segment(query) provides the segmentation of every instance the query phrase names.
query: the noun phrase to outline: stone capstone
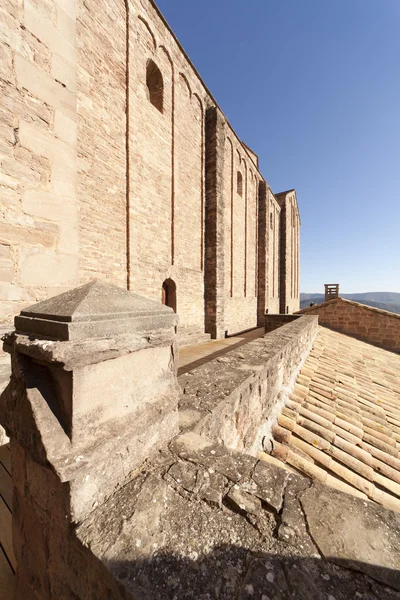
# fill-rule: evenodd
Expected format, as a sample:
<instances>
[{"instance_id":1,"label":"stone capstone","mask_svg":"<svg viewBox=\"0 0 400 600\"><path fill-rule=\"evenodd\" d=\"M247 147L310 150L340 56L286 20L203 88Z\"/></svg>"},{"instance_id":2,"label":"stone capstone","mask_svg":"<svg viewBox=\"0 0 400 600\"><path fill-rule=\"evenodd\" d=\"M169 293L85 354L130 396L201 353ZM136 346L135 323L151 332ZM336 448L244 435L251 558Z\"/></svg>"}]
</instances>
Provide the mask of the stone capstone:
<instances>
[{"instance_id":1,"label":"stone capstone","mask_svg":"<svg viewBox=\"0 0 400 600\"><path fill-rule=\"evenodd\" d=\"M100 281L93 281L89 283L34 305L22 311L20 315L15 318L15 325L17 332L39 335L60 340L82 341L91 338L104 338L124 334L128 331L133 332L143 332L177 326L178 318L171 308L124 290L116 286Z\"/></svg>"},{"instance_id":2,"label":"stone capstone","mask_svg":"<svg viewBox=\"0 0 400 600\"><path fill-rule=\"evenodd\" d=\"M0 399L0 421L12 439L26 451L34 461L45 467L50 465L62 482L69 485L72 519L79 521L128 480L132 472L169 442L178 432L178 402L180 390L176 380L177 364L176 325L178 316L169 308L102 282L91 283L34 306L15 319L17 332L6 336L5 347L12 355L12 378ZM46 339L49 334L57 339ZM141 375L148 370L147 378Z\"/></svg>"}]
</instances>

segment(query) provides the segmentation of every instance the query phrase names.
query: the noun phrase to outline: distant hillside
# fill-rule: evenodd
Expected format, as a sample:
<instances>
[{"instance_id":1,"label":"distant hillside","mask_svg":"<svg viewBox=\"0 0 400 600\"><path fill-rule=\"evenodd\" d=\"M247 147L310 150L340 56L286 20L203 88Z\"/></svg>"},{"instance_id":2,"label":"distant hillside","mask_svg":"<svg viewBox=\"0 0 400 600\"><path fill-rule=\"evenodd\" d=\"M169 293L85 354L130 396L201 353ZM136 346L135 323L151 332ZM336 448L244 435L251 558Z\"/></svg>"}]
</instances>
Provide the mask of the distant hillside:
<instances>
[{"instance_id":1,"label":"distant hillside","mask_svg":"<svg viewBox=\"0 0 400 600\"><path fill-rule=\"evenodd\" d=\"M395 313L400 314L400 293L390 292L366 292L368 293L346 294L340 294L341 297L347 299L384 310ZM312 302L316 304L324 302L324 294L310 294L300 293L300 307L303 308L309 307L310 303Z\"/></svg>"}]
</instances>

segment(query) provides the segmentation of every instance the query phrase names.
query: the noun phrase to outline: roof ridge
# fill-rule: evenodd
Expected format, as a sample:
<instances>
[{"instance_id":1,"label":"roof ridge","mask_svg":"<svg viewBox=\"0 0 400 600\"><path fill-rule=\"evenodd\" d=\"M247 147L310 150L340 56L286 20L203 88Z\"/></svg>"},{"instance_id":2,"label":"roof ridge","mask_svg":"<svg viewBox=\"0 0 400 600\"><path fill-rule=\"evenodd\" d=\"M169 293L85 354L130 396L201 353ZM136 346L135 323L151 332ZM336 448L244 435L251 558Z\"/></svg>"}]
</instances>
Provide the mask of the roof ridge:
<instances>
[{"instance_id":1,"label":"roof ridge","mask_svg":"<svg viewBox=\"0 0 400 600\"><path fill-rule=\"evenodd\" d=\"M339 296L339 297L328 300L318 304L314 304L313 306L303 308L294 314L304 313L309 311L318 309L326 305L334 303L338 301L358 306L365 309L371 311L386 315L400 319L400 314L391 312L386 310L364 304Z\"/></svg>"}]
</instances>

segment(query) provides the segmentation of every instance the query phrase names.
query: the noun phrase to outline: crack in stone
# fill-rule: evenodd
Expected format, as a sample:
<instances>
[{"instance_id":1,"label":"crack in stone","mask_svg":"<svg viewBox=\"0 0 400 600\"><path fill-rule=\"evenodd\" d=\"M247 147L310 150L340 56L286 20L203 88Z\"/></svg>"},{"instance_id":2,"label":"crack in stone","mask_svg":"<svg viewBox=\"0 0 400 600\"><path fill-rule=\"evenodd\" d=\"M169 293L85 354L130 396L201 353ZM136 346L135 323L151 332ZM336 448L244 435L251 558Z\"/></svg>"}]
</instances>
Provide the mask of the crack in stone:
<instances>
[{"instance_id":1,"label":"crack in stone","mask_svg":"<svg viewBox=\"0 0 400 600\"><path fill-rule=\"evenodd\" d=\"M306 511L302 503L300 495L307 490L302 490L296 494L296 499L298 503L303 516L304 523L306 528L306 531L310 539L317 551L320 556L326 558L323 553L312 534L308 521ZM313 485L311 481L310 484L306 489L310 489Z\"/></svg>"}]
</instances>

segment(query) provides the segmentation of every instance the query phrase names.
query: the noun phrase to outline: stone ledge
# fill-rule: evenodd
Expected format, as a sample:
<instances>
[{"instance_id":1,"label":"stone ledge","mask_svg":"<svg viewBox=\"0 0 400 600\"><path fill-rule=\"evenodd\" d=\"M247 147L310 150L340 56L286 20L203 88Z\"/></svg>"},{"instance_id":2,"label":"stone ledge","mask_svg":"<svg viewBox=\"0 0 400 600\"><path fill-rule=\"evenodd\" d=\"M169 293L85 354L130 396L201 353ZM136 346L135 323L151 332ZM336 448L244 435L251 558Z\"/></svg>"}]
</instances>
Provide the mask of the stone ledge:
<instances>
[{"instance_id":1,"label":"stone ledge","mask_svg":"<svg viewBox=\"0 0 400 600\"><path fill-rule=\"evenodd\" d=\"M179 406L181 430L192 429L201 435L222 441L229 447L243 449L251 453L256 453L260 447L262 435L270 436L269 427L261 434L267 419L274 413L274 409L295 383L295 378L310 350L317 333L317 318L302 316L270 333L182 375L178 379L183 391Z\"/></svg>"},{"instance_id":2,"label":"stone ledge","mask_svg":"<svg viewBox=\"0 0 400 600\"><path fill-rule=\"evenodd\" d=\"M66 341L62 342L46 339L31 339L27 336L12 332L3 336L5 351L13 344L18 352L32 358L50 363L57 363L62 364L64 369L68 371L76 368L98 363L136 352L145 349L153 348L174 343L174 335L170 331L161 329L140 334L128 334L110 337L106 339L90 339L82 342Z\"/></svg>"}]
</instances>

